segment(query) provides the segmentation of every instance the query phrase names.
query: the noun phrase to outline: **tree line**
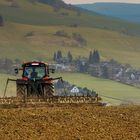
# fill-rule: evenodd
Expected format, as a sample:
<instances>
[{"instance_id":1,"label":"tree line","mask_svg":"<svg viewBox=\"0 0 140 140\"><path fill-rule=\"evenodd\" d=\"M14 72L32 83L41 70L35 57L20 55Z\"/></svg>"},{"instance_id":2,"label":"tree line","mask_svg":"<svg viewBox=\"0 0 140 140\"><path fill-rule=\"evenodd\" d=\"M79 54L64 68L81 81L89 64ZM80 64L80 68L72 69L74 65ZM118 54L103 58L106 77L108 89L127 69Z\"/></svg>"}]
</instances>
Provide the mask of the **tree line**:
<instances>
[{"instance_id":1,"label":"tree line","mask_svg":"<svg viewBox=\"0 0 140 140\"><path fill-rule=\"evenodd\" d=\"M56 52L54 52L53 60L59 63L63 63L65 61L69 63L71 63L73 61L73 57L70 51L67 53L67 57L63 57L62 54L63 53L59 50Z\"/></svg>"},{"instance_id":2,"label":"tree line","mask_svg":"<svg viewBox=\"0 0 140 140\"><path fill-rule=\"evenodd\" d=\"M63 57L61 50L56 51L58 52L54 52L53 60L59 63L62 63L64 59L67 59L67 63L68 61L69 63L73 61L73 57L70 51L68 52L66 57ZM89 64L96 64L100 63L100 55L98 51L99 50L93 50L95 51L90 51L89 56L87 62Z\"/></svg>"},{"instance_id":3,"label":"tree line","mask_svg":"<svg viewBox=\"0 0 140 140\"><path fill-rule=\"evenodd\" d=\"M100 55L98 51L99 50L96 50L92 51L94 52L90 51L88 62L89 64L93 64L100 63Z\"/></svg>"}]
</instances>

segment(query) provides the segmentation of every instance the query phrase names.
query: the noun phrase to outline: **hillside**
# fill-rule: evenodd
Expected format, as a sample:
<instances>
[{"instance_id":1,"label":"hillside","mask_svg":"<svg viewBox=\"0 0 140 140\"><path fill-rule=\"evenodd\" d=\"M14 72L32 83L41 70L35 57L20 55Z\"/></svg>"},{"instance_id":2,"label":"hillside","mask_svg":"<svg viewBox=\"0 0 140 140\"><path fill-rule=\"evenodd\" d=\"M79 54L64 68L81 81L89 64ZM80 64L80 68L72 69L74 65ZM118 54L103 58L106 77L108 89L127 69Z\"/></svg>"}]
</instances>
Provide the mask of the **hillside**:
<instances>
[{"instance_id":1,"label":"hillside","mask_svg":"<svg viewBox=\"0 0 140 140\"><path fill-rule=\"evenodd\" d=\"M140 25L132 24L118 20L116 20L95 14L80 13L80 15L75 10L71 10L68 8L61 8L56 12L51 5L45 4L38 2L33 3L27 0L15 0L14 4L5 0L0 0L0 13L4 20L4 26L0 27L0 49L1 53L0 58L4 58L6 57L12 59L20 58L23 61L36 59L48 61L52 61L53 53L58 50L62 50L64 56L70 50L74 58L82 55L88 57L90 51L96 48L100 52L103 60L114 59L122 63L128 63L137 68L140 68L140 61L139 63L140 55L140 46L139 48L140 41L139 36L130 35L139 33ZM72 38L67 37L57 36L54 34L58 31L63 31L70 36L74 33L80 34L87 42L86 46L79 47L79 42L75 42Z\"/></svg>"},{"instance_id":2,"label":"hillside","mask_svg":"<svg viewBox=\"0 0 140 140\"><path fill-rule=\"evenodd\" d=\"M25 24L36 25L61 25L70 26L74 24L84 27L93 27L111 30L122 32L123 30L127 30L127 33L135 35L140 34L140 25L132 24L119 20L114 19L96 14L95 12L91 15L78 10L70 10L62 7L64 7L65 6L60 6L60 7L56 9L56 7L51 5L45 4L38 2L31 2L36 0L29 1L31 0L23 0L17 1L19 0L14 0L14 4L13 2L9 2L6 0L1 0L0 3L0 13L4 18L7 21Z\"/></svg>"},{"instance_id":3,"label":"hillside","mask_svg":"<svg viewBox=\"0 0 140 140\"><path fill-rule=\"evenodd\" d=\"M88 140L89 139L94 138L94 140L109 140L113 139L132 140L138 140L140 137L140 106L128 107L98 107L91 105L56 105L51 105L44 108L31 108L9 109L0 109L0 139L4 140L4 139L8 140L12 139L17 140L25 139L42 140L48 139L49 140L55 140L68 139L77 140L84 139Z\"/></svg>"},{"instance_id":4,"label":"hillside","mask_svg":"<svg viewBox=\"0 0 140 140\"><path fill-rule=\"evenodd\" d=\"M140 4L135 4L119 3L96 3L94 4L89 4L77 5L77 6L90 11L96 12L100 14L112 17L117 18L131 22L138 23L140 23Z\"/></svg>"},{"instance_id":5,"label":"hillside","mask_svg":"<svg viewBox=\"0 0 140 140\"><path fill-rule=\"evenodd\" d=\"M74 57L83 56L87 56L88 58L89 52L89 51L94 49L98 49L101 54L103 60L114 58L116 60L122 63L128 63L138 68L140 67L140 63L139 61L140 57L139 52L140 54L140 49L139 47L140 41L139 37L133 37L114 32L95 28L81 27L76 28L72 27L58 26L37 26L20 24L14 23L8 23L10 22L6 23L4 27L0 28L0 49L1 53L0 57L3 58L7 57L12 59L19 58L24 61L29 60L36 59L40 58L46 61L48 61L52 60L54 52L60 49L62 50L64 56L65 55L66 55L68 51L71 51ZM63 30L69 34L70 35L73 33L80 33L87 41L87 46L81 47L79 47L74 44L73 45L73 40L68 38L55 36L56 31L60 31L58 30Z\"/></svg>"}]
</instances>

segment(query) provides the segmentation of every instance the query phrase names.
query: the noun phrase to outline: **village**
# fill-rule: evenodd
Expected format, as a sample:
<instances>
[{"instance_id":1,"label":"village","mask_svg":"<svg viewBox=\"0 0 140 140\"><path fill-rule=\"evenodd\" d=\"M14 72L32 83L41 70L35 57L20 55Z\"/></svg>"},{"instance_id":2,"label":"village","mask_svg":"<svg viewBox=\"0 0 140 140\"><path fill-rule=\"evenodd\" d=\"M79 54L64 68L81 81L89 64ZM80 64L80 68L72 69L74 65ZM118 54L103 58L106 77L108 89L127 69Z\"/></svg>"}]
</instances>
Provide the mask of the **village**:
<instances>
[{"instance_id":1,"label":"village","mask_svg":"<svg viewBox=\"0 0 140 140\"><path fill-rule=\"evenodd\" d=\"M56 63L52 64L53 67L59 72L77 72L89 74L92 76L100 78L103 78L112 80L125 84L133 86L138 87L140 88L140 69L138 70L134 69L131 65L127 64L121 64L118 62L112 59L109 61L101 61L100 58L99 52L94 50L93 53L91 51L89 57L90 58L80 57L75 60L72 59L72 56L70 52L68 52L68 56L66 57L62 57L60 51L59 53L58 51L58 57L60 52L60 54L60 57L54 59Z\"/></svg>"}]
</instances>

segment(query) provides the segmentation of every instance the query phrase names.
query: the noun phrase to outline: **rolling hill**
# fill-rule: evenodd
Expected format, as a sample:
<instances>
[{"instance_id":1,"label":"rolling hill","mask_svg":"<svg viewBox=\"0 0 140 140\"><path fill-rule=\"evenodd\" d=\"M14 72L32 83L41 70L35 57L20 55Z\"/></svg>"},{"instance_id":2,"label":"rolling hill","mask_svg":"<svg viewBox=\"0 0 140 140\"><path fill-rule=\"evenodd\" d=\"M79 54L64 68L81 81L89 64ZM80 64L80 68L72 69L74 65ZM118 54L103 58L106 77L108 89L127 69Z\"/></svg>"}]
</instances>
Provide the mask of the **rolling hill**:
<instances>
[{"instance_id":1,"label":"rolling hill","mask_svg":"<svg viewBox=\"0 0 140 140\"><path fill-rule=\"evenodd\" d=\"M10 1L4 0L0 0L0 15L2 15L4 19L4 26L0 27L0 51L1 53L0 58L4 58L6 57L12 59L20 58L22 60L42 59L46 61L52 61L54 51L61 50L65 56L69 50L71 51L74 57L83 56L89 56L89 50L98 49L101 54L103 60L111 59L113 58L118 61L122 63L128 63L138 68L140 67L140 61L139 63L140 55L140 48L139 46L140 42L139 35L140 25L128 23L123 21L105 17L95 13L94 14L90 14L81 11L80 14L75 10L67 8L61 8L57 11L55 11L53 6L49 4L37 2L29 0L15 0L14 3ZM62 31L60 30L64 30L70 37L72 33L77 33L82 35L87 41L87 46L79 47L73 43L72 38L62 37L54 35L57 31ZM75 24L77 25L75 28Z\"/></svg>"},{"instance_id":2,"label":"rolling hill","mask_svg":"<svg viewBox=\"0 0 140 140\"><path fill-rule=\"evenodd\" d=\"M135 4L119 3L97 3L93 4L87 4L79 5L77 6L87 10L99 13L100 14L112 17L117 18L131 22L138 23L140 23L140 4Z\"/></svg>"},{"instance_id":3,"label":"rolling hill","mask_svg":"<svg viewBox=\"0 0 140 140\"><path fill-rule=\"evenodd\" d=\"M47 3L43 4L42 2L36 2L38 0L32 0L34 3L29 0L25 0L17 1L19 0L14 0L14 3L6 0L1 0L0 5L0 14L3 16L6 21L19 23L23 24L38 25L61 25L70 26L74 24L76 24L81 27L91 27L100 28L104 29L107 28L107 30L112 30L121 32L126 29L129 34L140 34L140 25L134 24L130 24L130 23L119 20L113 19L108 17L102 16L96 13L94 13L91 15L86 13L79 10L69 10L69 8L62 8L65 6L59 7L56 11L55 6L54 6L46 4Z\"/></svg>"}]
</instances>

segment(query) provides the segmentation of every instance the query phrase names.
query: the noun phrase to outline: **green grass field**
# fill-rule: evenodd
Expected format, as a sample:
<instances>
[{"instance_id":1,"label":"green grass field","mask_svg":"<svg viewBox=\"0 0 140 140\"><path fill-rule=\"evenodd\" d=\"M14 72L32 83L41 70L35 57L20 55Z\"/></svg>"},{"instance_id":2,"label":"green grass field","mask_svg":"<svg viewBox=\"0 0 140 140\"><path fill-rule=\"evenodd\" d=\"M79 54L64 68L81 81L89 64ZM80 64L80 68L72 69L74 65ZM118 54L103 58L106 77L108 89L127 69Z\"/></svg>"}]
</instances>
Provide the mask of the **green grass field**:
<instances>
[{"instance_id":1,"label":"green grass field","mask_svg":"<svg viewBox=\"0 0 140 140\"><path fill-rule=\"evenodd\" d=\"M122 103L126 101L134 103L140 103L140 89L126 85L116 82L109 80L103 79L92 77L90 75L74 73L60 73L55 75L56 76L62 76L64 80L69 81L69 82L78 86L85 87L95 90L99 95L99 96L104 97L102 98L106 101L109 101L110 103L117 104ZM119 99L123 100L121 101L108 98L106 98L103 96L111 97Z\"/></svg>"},{"instance_id":2,"label":"green grass field","mask_svg":"<svg viewBox=\"0 0 140 140\"><path fill-rule=\"evenodd\" d=\"M103 101L108 102L115 105L116 104L126 103L130 103L139 104L140 102L140 89L126 85L109 80L96 78L89 75L76 73L58 73L54 75L52 75L53 77L62 76L64 80L68 81L71 83L81 87L86 87L92 90L92 89L96 91L103 99ZM0 74L0 95L2 98L4 91L4 90L6 83L7 78L13 78L15 79L16 77L9 75L4 74ZM8 86L6 96L15 96L16 94L16 87L14 82L10 82ZM106 98L108 97L112 97L121 100L110 99L112 98ZM107 97L105 97L106 95Z\"/></svg>"}]
</instances>

